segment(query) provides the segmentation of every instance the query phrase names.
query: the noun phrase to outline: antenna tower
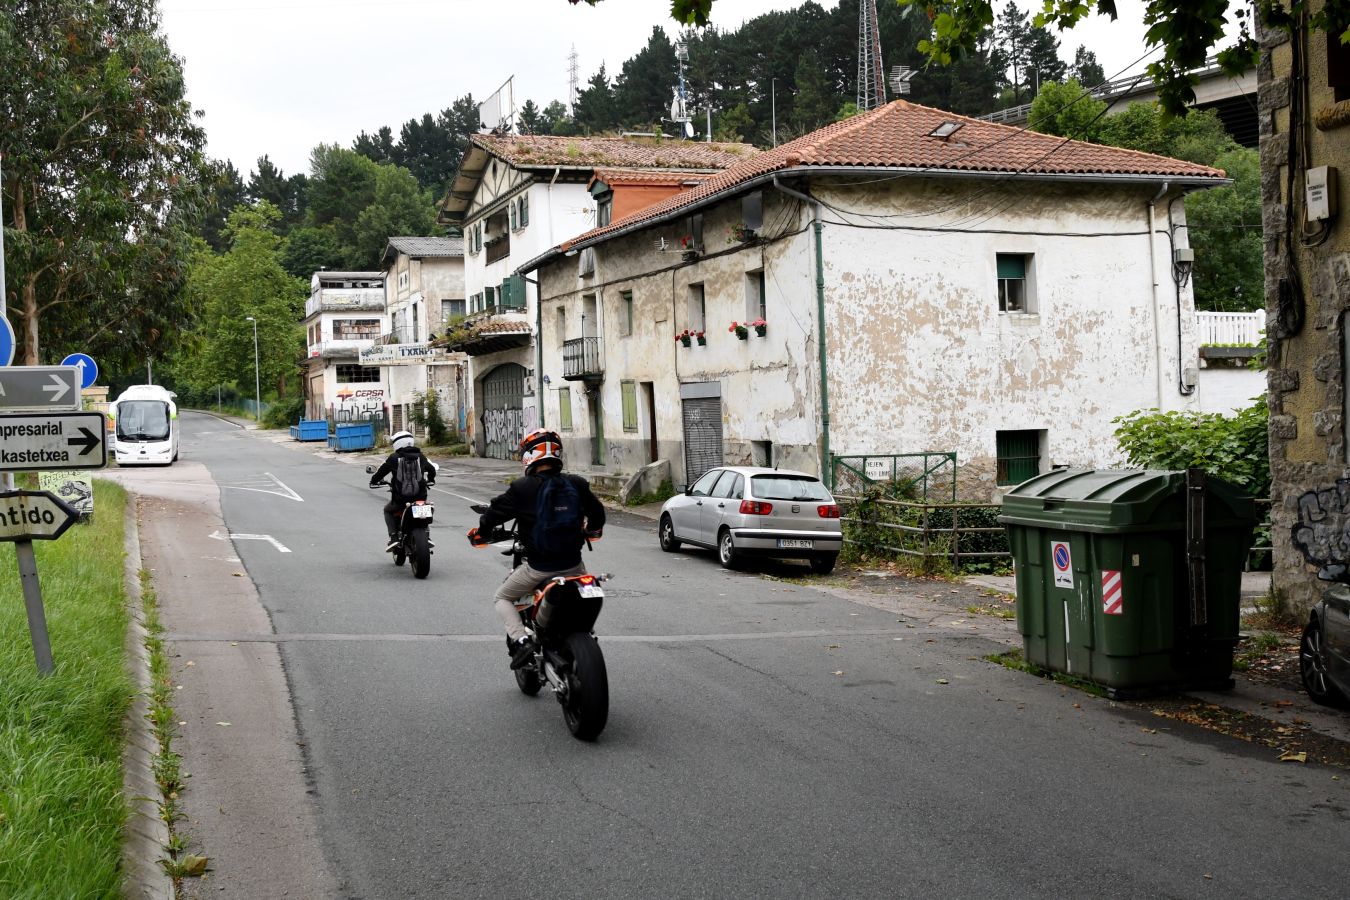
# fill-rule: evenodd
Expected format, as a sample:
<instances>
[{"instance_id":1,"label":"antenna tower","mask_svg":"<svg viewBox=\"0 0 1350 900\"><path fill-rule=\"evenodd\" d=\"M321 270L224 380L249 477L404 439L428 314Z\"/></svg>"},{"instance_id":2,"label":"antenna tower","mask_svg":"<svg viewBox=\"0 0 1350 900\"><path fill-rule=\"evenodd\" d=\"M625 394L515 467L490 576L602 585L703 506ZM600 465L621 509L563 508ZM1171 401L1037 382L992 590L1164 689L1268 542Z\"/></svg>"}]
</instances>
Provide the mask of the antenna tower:
<instances>
[{"instance_id":1,"label":"antenna tower","mask_svg":"<svg viewBox=\"0 0 1350 900\"><path fill-rule=\"evenodd\" d=\"M675 43L675 52L677 60L678 87L674 89L674 96L670 112L670 120L677 125L683 137L692 139L693 129L689 108L688 95L685 79L685 66L689 58L687 43L682 39Z\"/></svg>"},{"instance_id":2,"label":"antenna tower","mask_svg":"<svg viewBox=\"0 0 1350 900\"><path fill-rule=\"evenodd\" d=\"M568 57L569 89L569 96L568 105L570 113L575 114L575 105L579 91L579 58L574 43Z\"/></svg>"},{"instance_id":3,"label":"antenna tower","mask_svg":"<svg viewBox=\"0 0 1350 900\"><path fill-rule=\"evenodd\" d=\"M875 0L860 0L859 11L858 70L856 104L860 112L876 108L886 102L885 81Z\"/></svg>"}]
</instances>

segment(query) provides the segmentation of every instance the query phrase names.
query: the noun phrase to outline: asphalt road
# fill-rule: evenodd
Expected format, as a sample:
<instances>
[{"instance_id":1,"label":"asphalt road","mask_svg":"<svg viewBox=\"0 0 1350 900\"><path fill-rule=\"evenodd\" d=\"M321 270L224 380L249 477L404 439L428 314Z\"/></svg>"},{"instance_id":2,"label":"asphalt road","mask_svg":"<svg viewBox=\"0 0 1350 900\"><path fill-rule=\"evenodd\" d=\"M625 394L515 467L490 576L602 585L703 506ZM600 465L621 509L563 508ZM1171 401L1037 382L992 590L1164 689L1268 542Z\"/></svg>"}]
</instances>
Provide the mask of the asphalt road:
<instances>
[{"instance_id":1,"label":"asphalt road","mask_svg":"<svg viewBox=\"0 0 1350 900\"><path fill-rule=\"evenodd\" d=\"M218 485L228 532L271 620L271 634L251 626L207 639L278 644L293 702L323 848L346 898L463 897L1135 897L1344 896L1350 831L1350 783L1336 770L1274 761L1266 751L1196 732L981 661L996 645L800 584L720 570L710 555L660 552L651 522L618 515L587 564L616 575L597 629L609 668L612 717L595 745L573 740L548 692L530 699L517 691L489 597L508 569L505 557L468 547L462 534L477 521L467 505L503 488L493 476L451 464L439 480L431 576L420 582L383 552L382 492L370 491L362 468L199 415L184 414L184 458L205 464Z\"/></svg>"}]
</instances>

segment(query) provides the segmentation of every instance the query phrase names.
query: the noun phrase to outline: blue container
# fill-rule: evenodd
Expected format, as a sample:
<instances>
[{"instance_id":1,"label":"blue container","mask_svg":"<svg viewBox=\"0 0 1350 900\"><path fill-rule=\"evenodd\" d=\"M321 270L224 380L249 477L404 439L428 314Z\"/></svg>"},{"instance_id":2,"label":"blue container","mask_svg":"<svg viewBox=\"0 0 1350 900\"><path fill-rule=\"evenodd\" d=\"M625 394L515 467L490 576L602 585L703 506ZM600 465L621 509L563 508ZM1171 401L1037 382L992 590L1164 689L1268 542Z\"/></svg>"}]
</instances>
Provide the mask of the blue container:
<instances>
[{"instance_id":1,"label":"blue container","mask_svg":"<svg viewBox=\"0 0 1350 900\"><path fill-rule=\"evenodd\" d=\"M328 426L326 420L302 420L297 425L291 426L289 430L292 438L299 441L323 441L328 439Z\"/></svg>"},{"instance_id":2,"label":"blue container","mask_svg":"<svg viewBox=\"0 0 1350 900\"><path fill-rule=\"evenodd\" d=\"M374 424L369 422L361 423L340 423L335 426L334 434L329 440L329 446L338 452L371 449L375 446Z\"/></svg>"}]
</instances>

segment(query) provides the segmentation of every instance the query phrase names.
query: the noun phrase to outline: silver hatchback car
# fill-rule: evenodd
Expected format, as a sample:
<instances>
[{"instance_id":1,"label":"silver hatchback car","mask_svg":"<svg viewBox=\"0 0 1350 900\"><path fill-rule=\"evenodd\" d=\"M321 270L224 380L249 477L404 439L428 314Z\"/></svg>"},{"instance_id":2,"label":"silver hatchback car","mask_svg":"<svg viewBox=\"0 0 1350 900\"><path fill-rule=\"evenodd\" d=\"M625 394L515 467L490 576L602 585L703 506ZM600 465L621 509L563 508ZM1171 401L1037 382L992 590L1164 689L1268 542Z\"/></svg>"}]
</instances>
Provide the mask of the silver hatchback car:
<instances>
[{"instance_id":1,"label":"silver hatchback car","mask_svg":"<svg viewBox=\"0 0 1350 900\"><path fill-rule=\"evenodd\" d=\"M658 530L661 549L675 553L683 542L716 550L722 567L735 568L742 559L753 556L806 559L815 573L824 574L833 570L843 542L839 507L825 485L815 476L800 472L757 467L730 466L711 469L680 495L670 498L662 508Z\"/></svg>"}]
</instances>

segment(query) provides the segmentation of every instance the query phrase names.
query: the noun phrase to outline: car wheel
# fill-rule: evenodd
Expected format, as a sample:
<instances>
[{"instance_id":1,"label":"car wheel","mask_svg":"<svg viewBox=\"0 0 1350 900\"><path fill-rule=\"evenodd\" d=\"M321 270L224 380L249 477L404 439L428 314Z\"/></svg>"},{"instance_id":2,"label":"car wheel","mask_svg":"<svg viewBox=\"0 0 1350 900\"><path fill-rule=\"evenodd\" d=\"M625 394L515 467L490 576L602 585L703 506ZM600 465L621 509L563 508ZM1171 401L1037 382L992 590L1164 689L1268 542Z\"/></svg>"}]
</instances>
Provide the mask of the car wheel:
<instances>
[{"instance_id":1,"label":"car wheel","mask_svg":"<svg viewBox=\"0 0 1350 900\"><path fill-rule=\"evenodd\" d=\"M661 549L666 552L675 552L680 549L681 543L675 536L673 530L673 523L669 515L663 515L660 520L658 532L659 541Z\"/></svg>"},{"instance_id":2,"label":"car wheel","mask_svg":"<svg viewBox=\"0 0 1350 900\"><path fill-rule=\"evenodd\" d=\"M723 529L719 536L718 545L718 555L719 561L723 568L734 569L739 565L740 557L735 547L731 531L727 529Z\"/></svg>"},{"instance_id":3,"label":"car wheel","mask_svg":"<svg viewBox=\"0 0 1350 900\"><path fill-rule=\"evenodd\" d=\"M1347 698L1330 679L1323 639L1323 633L1319 620L1313 619L1305 626L1300 643L1300 675L1305 690L1311 699L1320 704L1330 706L1344 706Z\"/></svg>"},{"instance_id":4,"label":"car wheel","mask_svg":"<svg viewBox=\"0 0 1350 900\"><path fill-rule=\"evenodd\" d=\"M831 573L835 566L838 554L832 553L828 553L823 555L809 558L810 569L813 573L823 575Z\"/></svg>"}]
</instances>

